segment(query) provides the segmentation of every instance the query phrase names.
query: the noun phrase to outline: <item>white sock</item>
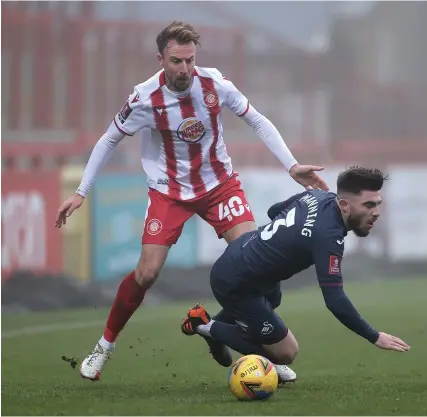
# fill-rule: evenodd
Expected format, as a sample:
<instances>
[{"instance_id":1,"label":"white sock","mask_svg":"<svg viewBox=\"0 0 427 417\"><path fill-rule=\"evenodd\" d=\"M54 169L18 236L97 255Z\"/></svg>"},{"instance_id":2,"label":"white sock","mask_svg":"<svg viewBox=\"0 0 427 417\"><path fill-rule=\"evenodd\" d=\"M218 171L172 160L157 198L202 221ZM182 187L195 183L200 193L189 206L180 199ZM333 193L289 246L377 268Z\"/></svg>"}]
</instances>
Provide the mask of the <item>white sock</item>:
<instances>
[{"instance_id":1,"label":"white sock","mask_svg":"<svg viewBox=\"0 0 427 417\"><path fill-rule=\"evenodd\" d=\"M99 341L99 343L103 349L110 350L112 350L114 348L115 344L116 343L108 342L103 335Z\"/></svg>"},{"instance_id":2,"label":"white sock","mask_svg":"<svg viewBox=\"0 0 427 417\"><path fill-rule=\"evenodd\" d=\"M208 324L199 325L196 329L199 334L203 336L206 336L211 337L210 333L210 329L215 320L211 320Z\"/></svg>"}]
</instances>

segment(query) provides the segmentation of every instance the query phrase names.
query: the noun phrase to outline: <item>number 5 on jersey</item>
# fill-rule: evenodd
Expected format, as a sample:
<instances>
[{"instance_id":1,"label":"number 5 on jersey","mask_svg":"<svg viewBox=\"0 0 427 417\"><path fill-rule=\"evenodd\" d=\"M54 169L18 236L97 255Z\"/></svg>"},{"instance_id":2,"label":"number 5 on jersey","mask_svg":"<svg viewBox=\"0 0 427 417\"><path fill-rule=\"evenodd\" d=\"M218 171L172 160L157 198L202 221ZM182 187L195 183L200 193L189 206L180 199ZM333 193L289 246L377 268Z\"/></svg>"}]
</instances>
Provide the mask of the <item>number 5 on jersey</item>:
<instances>
[{"instance_id":1,"label":"number 5 on jersey","mask_svg":"<svg viewBox=\"0 0 427 417\"><path fill-rule=\"evenodd\" d=\"M294 208L290 210L287 214L286 218L279 219L271 223L266 226L265 227L261 233L261 239L264 240L269 240L277 231L280 226L284 226L289 227L293 226L295 223L295 213L296 209L294 206Z\"/></svg>"},{"instance_id":2,"label":"number 5 on jersey","mask_svg":"<svg viewBox=\"0 0 427 417\"><path fill-rule=\"evenodd\" d=\"M237 217L242 216L246 209L249 213L251 211L248 204L243 204L241 198L237 196L233 196L226 202L221 202L218 207L219 207L219 220L226 218L230 221L232 221L233 217Z\"/></svg>"}]
</instances>

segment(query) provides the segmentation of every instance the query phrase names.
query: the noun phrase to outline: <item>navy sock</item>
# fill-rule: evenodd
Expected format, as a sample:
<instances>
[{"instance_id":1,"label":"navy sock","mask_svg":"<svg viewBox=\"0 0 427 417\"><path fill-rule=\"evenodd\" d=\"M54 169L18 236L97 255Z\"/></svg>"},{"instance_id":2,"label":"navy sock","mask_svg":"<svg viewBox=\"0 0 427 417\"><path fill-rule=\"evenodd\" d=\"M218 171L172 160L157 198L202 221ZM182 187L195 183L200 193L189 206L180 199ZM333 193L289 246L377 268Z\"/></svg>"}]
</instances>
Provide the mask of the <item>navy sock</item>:
<instances>
[{"instance_id":1,"label":"navy sock","mask_svg":"<svg viewBox=\"0 0 427 417\"><path fill-rule=\"evenodd\" d=\"M262 346L250 340L245 332L237 325L233 325L216 321L212 325L210 331L211 337L215 340L220 342L226 345L232 349L242 354L242 355L255 354L263 356L269 359L268 354Z\"/></svg>"}]
</instances>

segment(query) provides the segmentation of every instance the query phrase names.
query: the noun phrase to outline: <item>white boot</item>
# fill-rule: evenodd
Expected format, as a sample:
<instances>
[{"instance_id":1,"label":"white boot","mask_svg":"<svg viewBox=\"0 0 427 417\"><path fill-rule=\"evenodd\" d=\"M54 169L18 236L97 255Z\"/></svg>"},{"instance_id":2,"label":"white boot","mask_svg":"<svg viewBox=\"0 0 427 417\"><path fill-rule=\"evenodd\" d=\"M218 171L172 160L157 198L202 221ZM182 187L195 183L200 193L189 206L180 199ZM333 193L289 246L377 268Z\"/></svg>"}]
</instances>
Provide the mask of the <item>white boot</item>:
<instances>
[{"instance_id":1,"label":"white boot","mask_svg":"<svg viewBox=\"0 0 427 417\"><path fill-rule=\"evenodd\" d=\"M95 381L99 380L103 369L105 364L109 359L114 348L114 345L109 349L101 347L100 343L97 343L91 354L86 357L81 364L80 369L80 373L83 378Z\"/></svg>"},{"instance_id":2,"label":"white boot","mask_svg":"<svg viewBox=\"0 0 427 417\"><path fill-rule=\"evenodd\" d=\"M296 373L286 365L278 365L274 364L275 368L278 375L279 383L279 384L283 384L289 382L295 382L296 380Z\"/></svg>"}]
</instances>

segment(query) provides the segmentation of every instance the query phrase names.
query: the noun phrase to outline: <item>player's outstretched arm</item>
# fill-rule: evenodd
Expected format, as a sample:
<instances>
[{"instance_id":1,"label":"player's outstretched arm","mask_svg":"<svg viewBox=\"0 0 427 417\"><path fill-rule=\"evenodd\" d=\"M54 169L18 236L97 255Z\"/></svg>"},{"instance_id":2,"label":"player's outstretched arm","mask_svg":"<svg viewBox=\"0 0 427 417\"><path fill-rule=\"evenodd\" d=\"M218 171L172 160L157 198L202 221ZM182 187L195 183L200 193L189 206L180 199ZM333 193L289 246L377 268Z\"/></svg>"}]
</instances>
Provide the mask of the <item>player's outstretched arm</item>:
<instances>
[{"instance_id":1,"label":"player's outstretched arm","mask_svg":"<svg viewBox=\"0 0 427 417\"><path fill-rule=\"evenodd\" d=\"M398 338L379 332L371 327L361 316L348 298L344 291L341 273L341 263L344 251L344 242L343 235L339 233L331 233L335 226L334 224L324 224L322 228L318 230L318 234L314 236L313 245L313 254L318 280L322 291L326 306L339 321L346 327L367 340L379 348L400 351L405 351L409 349L409 346Z\"/></svg>"},{"instance_id":2,"label":"player's outstretched arm","mask_svg":"<svg viewBox=\"0 0 427 417\"><path fill-rule=\"evenodd\" d=\"M98 174L111 157L116 147L122 140L126 136L132 136L138 131L146 125L146 113L137 87L135 87L133 92L129 96L125 103L120 110L115 116L113 121L104 135L99 139L94 148L87 164L85 170L82 180L76 192L61 205L57 212L56 218L55 227L59 228L66 223L67 217L71 216L73 212L81 206L86 196L89 192Z\"/></svg>"},{"instance_id":3,"label":"player's outstretched arm","mask_svg":"<svg viewBox=\"0 0 427 417\"><path fill-rule=\"evenodd\" d=\"M226 106L236 115L241 118L250 126L254 129L257 134L269 149L278 159L286 169L294 180L307 189L320 189L328 191L329 189L326 183L317 175L316 171L322 171L323 167L308 165L299 165L292 153L287 146L279 132L272 122L250 105L248 100L234 85L231 81L223 79L221 84L227 95Z\"/></svg>"},{"instance_id":4,"label":"player's outstretched arm","mask_svg":"<svg viewBox=\"0 0 427 417\"><path fill-rule=\"evenodd\" d=\"M73 212L83 204L84 199L89 192L98 174L111 157L117 144L126 136L117 129L112 123L106 133L99 139L94 148L85 169L82 180L76 192L63 203L58 210L56 216L55 227L61 228L61 226L66 224L66 219L71 216Z\"/></svg>"},{"instance_id":5,"label":"player's outstretched arm","mask_svg":"<svg viewBox=\"0 0 427 417\"><path fill-rule=\"evenodd\" d=\"M253 128L257 134L270 150L284 166L294 180L307 189L322 189L328 192L328 187L324 181L315 173L324 169L323 167L310 165L300 165L296 160L287 146L279 132L272 122L251 106L243 118L249 126Z\"/></svg>"},{"instance_id":6,"label":"player's outstretched arm","mask_svg":"<svg viewBox=\"0 0 427 417\"><path fill-rule=\"evenodd\" d=\"M408 351L411 348L406 343L399 338L382 332L378 332L375 330L363 319L347 297L342 287L322 287L322 291L324 296L325 302L328 308L337 319L348 328L377 346L382 349L391 350L402 352Z\"/></svg>"},{"instance_id":7,"label":"player's outstretched arm","mask_svg":"<svg viewBox=\"0 0 427 417\"><path fill-rule=\"evenodd\" d=\"M319 280L326 306L331 312L341 323L354 332L372 343L377 343L380 334L370 326L360 315L346 295L341 285L334 286L332 283L328 284L323 281L325 280Z\"/></svg>"},{"instance_id":8,"label":"player's outstretched arm","mask_svg":"<svg viewBox=\"0 0 427 417\"><path fill-rule=\"evenodd\" d=\"M329 191L329 188L324 180L320 176L316 174L316 171L321 171L325 168L318 166L308 165L304 165L296 164L290 169L289 173L292 178L301 185L305 187L306 190L315 189L320 189L325 191Z\"/></svg>"},{"instance_id":9,"label":"player's outstretched arm","mask_svg":"<svg viewBox=\"0 0 427 417\"><path fill-rule=\"evenodd\" d=\"M379 348L387 350L393 350L403 352L410 350L410 346L405 342L399 338L382 332L380 332L379 337L375 345Z\"/></svg>"},{"instance_id":10,"label":"player's outstretched arm","mask_svg":"<svg viewBox=\"0 0 427 417\"><path fill-rule=\"evenodd\" d=\"M84 197L76 193L64 201L58 210L56 216L55 227L60 228L66 224L66 219L71 216L71 214L83 204Z\"/></svg>"}]
</instances>

